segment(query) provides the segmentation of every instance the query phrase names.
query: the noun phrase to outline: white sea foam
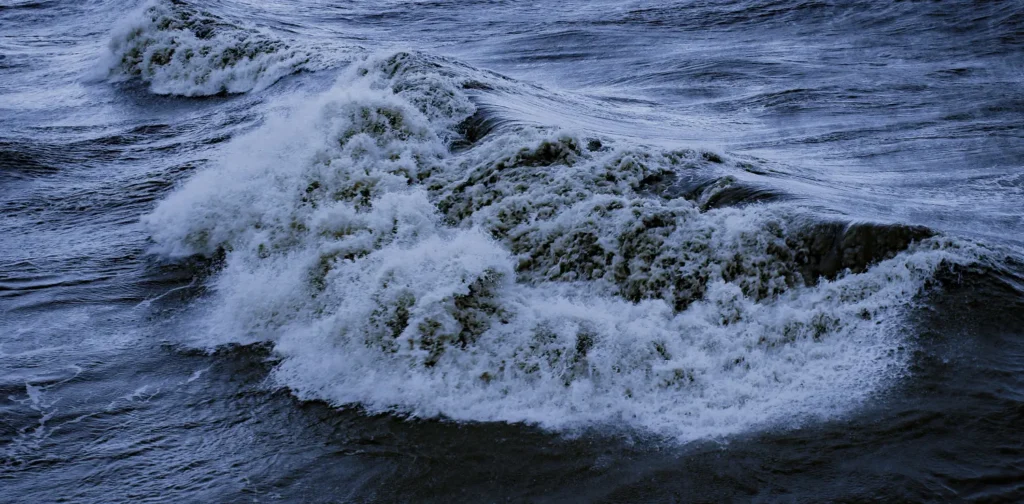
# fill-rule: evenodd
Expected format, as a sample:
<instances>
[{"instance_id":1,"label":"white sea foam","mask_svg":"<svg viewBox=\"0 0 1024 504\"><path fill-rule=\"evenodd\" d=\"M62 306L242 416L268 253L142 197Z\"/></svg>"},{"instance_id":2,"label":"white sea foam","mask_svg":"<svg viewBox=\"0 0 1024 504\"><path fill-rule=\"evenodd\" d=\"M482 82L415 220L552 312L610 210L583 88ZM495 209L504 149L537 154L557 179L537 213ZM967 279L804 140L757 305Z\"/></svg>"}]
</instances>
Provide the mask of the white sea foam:
<instances>
[{"instance_id":1,"label":"white sea foam","mask_svg":"<svg viewBox=\"0 0 1024 504\"><path fill-rule=\"evenodd\" d=\"M205 96L223 93L241 93L266 88L285 76L303 70L314 70L323 65L313 53L287 43L262 30L232 25L209 14L194 11L184 4L162 0L151 0L125 18L114 30L101 66L107 77L114 81L141 80L153 93L186 96Z\"/></svg>"},{"instance_id":2,"label":"white sea foam","mask_svg":"<svg viewBox=\"0 0 1024 504\"><path fill-rule=\"evenodd\" d=\"M694 150L660 151L609 139L597 144L576 133L510 125L454 152L448 148L465 128L456 125L476 111L463 87L486 88L460 74L469 70L417 55L401 54L354 64L333 89L231 143L217 166L196 176L144 218L160 253L170 257L225 252L224 268L213 280L215 294L204 302L203 338L208 343L272 341L281 360L273 376L301 397L419 416L443 416L460 420L531 422L553 430L613 424L688 440L731 434L770 424L794 423L846 413L906 373L905 314L938 267L971 260L968 248L944 238L907 241L848 272L805 285L822 232L798 206L778 203L719 208L708 206L708 193L730 185L729 178L685 197L665 198L651 193L654 181L713 172L720 158ZM839 251L844 260L860 260L861 245Z\"/></svg>"}]
</instances>

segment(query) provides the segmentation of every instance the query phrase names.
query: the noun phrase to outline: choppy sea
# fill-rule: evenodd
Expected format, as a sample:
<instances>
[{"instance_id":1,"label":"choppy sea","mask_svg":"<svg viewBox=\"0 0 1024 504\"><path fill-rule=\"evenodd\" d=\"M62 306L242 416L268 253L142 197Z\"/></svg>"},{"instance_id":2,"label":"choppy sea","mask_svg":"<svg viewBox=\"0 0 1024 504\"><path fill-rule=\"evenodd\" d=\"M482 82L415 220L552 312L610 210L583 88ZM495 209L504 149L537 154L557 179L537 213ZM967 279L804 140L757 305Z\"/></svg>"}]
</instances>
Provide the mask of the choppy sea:
<instances>
[{"instance_id":1,"label":"choppy sea","mask_svg":"<svg viewBox=\"0 0 1024 504\"><path fill-rule=\"evenodd\" d=\"M1024 495L1024 6L1016 1L817 1L813 0L513 1L0 0L0 502L1020 502Z\"/></svg>"}]
</instances>

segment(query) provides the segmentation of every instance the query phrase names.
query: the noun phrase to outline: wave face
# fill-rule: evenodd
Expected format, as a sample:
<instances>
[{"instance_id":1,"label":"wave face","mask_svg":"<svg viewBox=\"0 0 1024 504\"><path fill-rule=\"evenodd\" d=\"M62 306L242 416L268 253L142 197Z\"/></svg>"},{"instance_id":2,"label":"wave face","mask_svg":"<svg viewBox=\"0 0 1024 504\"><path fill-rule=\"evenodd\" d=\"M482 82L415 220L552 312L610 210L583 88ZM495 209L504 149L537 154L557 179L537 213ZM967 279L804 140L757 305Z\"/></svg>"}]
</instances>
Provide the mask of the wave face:
<instances>
[{"instance_id":1,"label":"wave face","mask_svg":"<svg viewBox=\"0 0 1024 504\"><path fill-rule=\"evenodd\" d=\"M111 35L105 65L110 81L138 80L146 84L151 92L162 95L205 96L227 93L242 93L266 88L285 76L303 70L315 70L321 66L313 53L292 46L264 31L236 26L205 12L197 12L182 2L153 0L121 22Z\"/></svg>"},{"instance_id":2,"label":"wave face","mask_svg":"<svg viewBox=\"0 0 1024 504\"><path fill-rule=\"evenodd\" d=\"M971 247L912 228L823 222L787 201L745 201L735 179L720 173L743 169L737 161L699 150L664 150L492 117L473 98L496 89L514 90L517 84L449 61L400 52L353 64L333 88L231 143L218 166L198 174L143 219L161 255L225 257L202 318L204 344L272 341L280 359L273 376L300 397L424 417L440 416L459 420L526 422L558 430L598 425L624 426L685 441L731 434L766 425L793 424L845 413L904 374L908 359L904 315L937 269L975 260Z\"/></svg>"}]
</instances>

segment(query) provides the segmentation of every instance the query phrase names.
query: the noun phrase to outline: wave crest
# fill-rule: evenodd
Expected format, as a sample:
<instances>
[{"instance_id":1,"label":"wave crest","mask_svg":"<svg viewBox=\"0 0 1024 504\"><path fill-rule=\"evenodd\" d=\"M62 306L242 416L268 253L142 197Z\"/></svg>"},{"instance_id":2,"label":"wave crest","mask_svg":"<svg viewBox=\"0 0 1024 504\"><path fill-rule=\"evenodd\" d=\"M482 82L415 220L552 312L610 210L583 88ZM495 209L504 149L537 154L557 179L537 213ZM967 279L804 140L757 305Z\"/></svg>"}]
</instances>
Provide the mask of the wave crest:
<instances>
[{"instance_id":1,"label":"wave crest","mask_svg":"<svg viewBox=\"0 0 1024 504\"><path fill-rule=\"evenodd\" d=\"M467 143L462 125L481 116L468 93L514 84L436 58L405 53L354 64L333 90L232 143L218 168L200 173L143 219L163 255L225 254L224 268L214 280L216 292L203 319L209 344L272 340L281 359L274 377L301 397L407 414L468 420L525 421L556 429L602 424L626 425L685 440L724 435L783 421L796 422L844 413L903 374L909 356L901 331L906 310L942 265L973 261L975 252L967 245L904 227L823 223L793 203L738 200L708 205L709 194L737 184L721 172L739 168L725 156L694 150L665 151L505 120Z\"/></svg>"},{"instance_id":2,"label":"wave crest","mask_svg":"<svg viewBox=\"0 0 1024 504\"><path fill-rule=\"evenodd\" d=\"M210 14L192 10L184 3L155 0L149 2L122 22L112 33L106 57L107 78L116 81L139 80L147 85L150 91L157 94L187 96L206 96L224 93L242 93L266 88L285 76L303 70L317 70L322 64L312 53L292 46L260 30L235 26Z\"/></svg>"}]
</instances>

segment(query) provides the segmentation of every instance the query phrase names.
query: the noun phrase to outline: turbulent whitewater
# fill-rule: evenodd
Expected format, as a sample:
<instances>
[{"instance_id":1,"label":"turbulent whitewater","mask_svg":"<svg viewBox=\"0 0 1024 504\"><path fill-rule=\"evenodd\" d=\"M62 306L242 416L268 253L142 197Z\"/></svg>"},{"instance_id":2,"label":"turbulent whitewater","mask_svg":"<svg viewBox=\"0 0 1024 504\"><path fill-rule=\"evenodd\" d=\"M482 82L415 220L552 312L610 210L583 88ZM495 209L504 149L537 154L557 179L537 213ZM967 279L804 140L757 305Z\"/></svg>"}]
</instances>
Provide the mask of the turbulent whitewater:
<instances>
[{"instance_id":1,"label":"turbulent whitewater","mask_svg":"<svg viewBox=\"0 0 1024 504\"><path fill-rule=\"evenodd\" d=\"M937 270L973 261L973 248L918 228L824 222L791 204L759 201L715 206L716 196L745 190L722 171L740 171L742 163L704 150L666 150L523 123L489 127L485 109L475 107L473 95L516 83L420 54L400 53L369 58L350 67L331 90L309 99L226 148L216 166L197 175L143 219L161 253L170 257L223 256L223 270L214 277L215 293L203 305L203 344L272 341L281 361L273 376L301 397L419 416L442 416L460 420L528 422L555 429L600 425L629 426L686 441L782 422L790 426L843 413L905 375L908 354L902 318Z\"/></svg>"},{"instance_id":2,"label":"turbulent whitewater","mask_svg":"<svg viewBox=\"0 0 1024 504\"><path fill-rule=\"evenodd\" d=\"M169 0L152 0L124 19L113 32L103 67L112 81L141 80L153 93L187 96L204 96L225 93L241 93L266 88L285 76L303 70L315 70L324 66L315 54L293 46L258 28L236 26L211 14L193 9L186 3Z\"/></svg>"},{"instance_id":3,"label":"turbulent whitewater","mask_svg":"<svg viewBox=\"0 0 1024 504\"><path fill-rule=\"evenodd\" d=\"M968 1L665 0L493 1L0 0L0 477L0 502L902 502L1017 502L1024 490L1024 121L1024 3Z\"/></svg>"}]
</instances>

